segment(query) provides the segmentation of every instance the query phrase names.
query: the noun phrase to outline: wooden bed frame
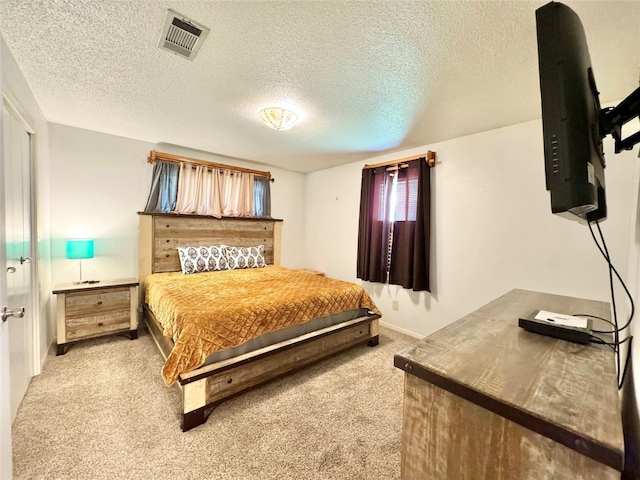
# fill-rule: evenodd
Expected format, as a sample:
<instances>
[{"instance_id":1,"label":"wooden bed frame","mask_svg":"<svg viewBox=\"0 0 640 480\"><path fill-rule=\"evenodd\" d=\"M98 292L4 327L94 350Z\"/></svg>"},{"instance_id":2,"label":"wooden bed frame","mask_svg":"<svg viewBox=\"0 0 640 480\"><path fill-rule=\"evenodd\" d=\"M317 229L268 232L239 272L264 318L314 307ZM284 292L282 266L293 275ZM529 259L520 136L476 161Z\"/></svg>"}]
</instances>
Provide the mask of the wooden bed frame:
<instances>
[{"instance_id":1,"label":"wooden bed frame","mask_svg":"<svg viewBox=\"0 0 640 480\"><path fill-rule=\"evenodd\" d=\"M205 422L214 407L223 401L244 391L358 344L365 343L375 347L378 343L378 315L368 315L325 328L226 360L204 366L180 376L177 383L182 392L183 404L181 427L184 432ZM281 219L216 218L192 215L163 214L139 212L139 279L144 322L166 360L173 347L173 340L162 335L162 330L153 314L144 303L144 280L150 273L181 271L180 264L176 246L224 244L238 246L265 245L265 258L268 264L280 265Z\"/></svg>"}]
</instances>

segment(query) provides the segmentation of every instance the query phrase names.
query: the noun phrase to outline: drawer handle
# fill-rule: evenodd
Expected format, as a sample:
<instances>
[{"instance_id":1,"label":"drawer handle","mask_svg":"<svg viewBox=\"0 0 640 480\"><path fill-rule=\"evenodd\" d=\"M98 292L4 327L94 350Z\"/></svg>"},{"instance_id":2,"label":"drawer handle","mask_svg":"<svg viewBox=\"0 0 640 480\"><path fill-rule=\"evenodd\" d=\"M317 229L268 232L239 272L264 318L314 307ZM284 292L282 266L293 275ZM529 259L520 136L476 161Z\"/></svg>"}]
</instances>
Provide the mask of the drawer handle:
<instances>
[{"instance_id":1,"label":"drawer handle","mask_svg":"<svg viewBox=\"0 0 640 480\"><path fill-rule=\"evenodd\" d=\"M98 301L97 304L98 305L102 305L103 302L102 301Z\"/></svg>"},{"instance_id":2,"label":"drawer handle","mask_svg":"<svg viewBox=\"0 0 640 480\"><path fill-rule=\"evenodd\" d=\"M103 322L99 322L98 325L100 327L102 327L104 325Z\"/></svg>"}]
</instances>

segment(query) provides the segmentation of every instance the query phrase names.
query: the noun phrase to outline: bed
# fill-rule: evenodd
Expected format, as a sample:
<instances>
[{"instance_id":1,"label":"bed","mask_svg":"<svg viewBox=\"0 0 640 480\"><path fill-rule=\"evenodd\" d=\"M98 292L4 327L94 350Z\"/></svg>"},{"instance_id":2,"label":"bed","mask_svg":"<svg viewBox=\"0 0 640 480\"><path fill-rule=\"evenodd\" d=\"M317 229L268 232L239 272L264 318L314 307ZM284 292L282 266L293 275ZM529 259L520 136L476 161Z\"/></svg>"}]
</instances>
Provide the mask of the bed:
<instances>
[{"instance_id":1,"label":"bed","mask_svg":"<svg viewBox=\"0 0 640 480\"><path fill-rule=\"evenodd\" d=\"M162 375L166 385L177 384L182 394L181 429L186 431L204 423L215 406L229 398L265 382L359 344L377 345L379 312L365 291L359 286L298 270L291 270L280 266L280 236L282 221L269 219L216 218L190 215L139 213L139 268L143 321L165 359ZM186 275L182 273L177 247L220 244L241 247L263 245L267 267L209 272ZM232 309L220 309L219 302L203 307L212 298L235 298ZM258 289L265 284L265 289L279 291L277 300ZM257 310L265 317L260 323L246 322L248 318L258 318ZM305 304L301 303L308 295L318 295ZM180 308L179 297L188 302ZM203 332L205 337L191 341Z\"/></svg>"}]
</instances>

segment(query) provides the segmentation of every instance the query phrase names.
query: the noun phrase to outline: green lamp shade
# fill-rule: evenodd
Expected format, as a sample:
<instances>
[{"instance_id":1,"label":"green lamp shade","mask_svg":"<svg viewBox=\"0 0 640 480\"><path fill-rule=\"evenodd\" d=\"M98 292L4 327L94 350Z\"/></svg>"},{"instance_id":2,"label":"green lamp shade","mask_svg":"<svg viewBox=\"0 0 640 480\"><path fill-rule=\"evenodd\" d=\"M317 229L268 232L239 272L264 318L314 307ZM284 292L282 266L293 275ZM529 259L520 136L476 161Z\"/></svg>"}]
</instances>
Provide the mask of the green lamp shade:
<instances>
[{"instance_id":1,"label":"green lamp shade","mask_svg":"<svg viewBox=\"0 0 640 480\"><path fill-rule=\"evenodd\" d=\"M91 239L73 239L67 240L66 247L66 259L88 259L94 257L94 241Z\"/></svg>"}]
</instances>

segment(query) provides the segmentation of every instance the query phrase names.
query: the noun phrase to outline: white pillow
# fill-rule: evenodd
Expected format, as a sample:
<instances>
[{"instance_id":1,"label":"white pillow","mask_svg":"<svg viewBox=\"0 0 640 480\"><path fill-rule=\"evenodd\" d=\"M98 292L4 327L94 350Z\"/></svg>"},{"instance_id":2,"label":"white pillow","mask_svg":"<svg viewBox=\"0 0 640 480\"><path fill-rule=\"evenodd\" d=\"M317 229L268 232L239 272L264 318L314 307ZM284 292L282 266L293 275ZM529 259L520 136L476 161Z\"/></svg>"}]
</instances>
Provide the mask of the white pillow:
<instances>
[{"instance_id":1,"label":"white pillow","mask_svg":"<svg viewBox=\"0 0 640 480\"><path fill-rule=\"evenodd\" d=\"M243 247L235 247L227 246L226 251L228 266L229 269L259 268L263 268L267 266L264 256L264 245L257 245L259 246Z\"/></svg>"},{"instance_id":2,"label":"white pillow","mask_svg":"<svg viewBox=\"0 0 640 480\"><path fill-rule=\"evenodd\" d=\"M228 263L226 255L226 245L219 245L217 246L177 247L179 254L182 272L185 274L190 274L211 271L228 270Z\"/></svg>"}]
</instances>

